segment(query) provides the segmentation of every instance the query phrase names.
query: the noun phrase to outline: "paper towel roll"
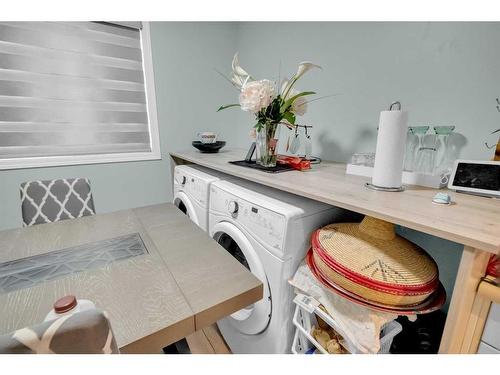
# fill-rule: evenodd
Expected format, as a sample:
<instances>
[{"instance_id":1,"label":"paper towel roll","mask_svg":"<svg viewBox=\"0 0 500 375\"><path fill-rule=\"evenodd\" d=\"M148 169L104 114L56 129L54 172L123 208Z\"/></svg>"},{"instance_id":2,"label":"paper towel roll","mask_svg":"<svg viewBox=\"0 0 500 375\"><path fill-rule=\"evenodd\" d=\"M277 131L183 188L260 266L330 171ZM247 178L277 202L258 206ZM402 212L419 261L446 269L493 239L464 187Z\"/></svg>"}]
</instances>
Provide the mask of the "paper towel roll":
<instances>
[{"instance_id":1,"label":"paper towel roll","mask_svg":"<svg viewBox=\"0 0 500 375\"><path fill-rule=\"evenodd\" d=\"M379 187L390 188L396 188L401 187L407 133L408 115L406 111L397 110L381 111L380 117L374 167L372 178L372 184Z\"/></svg>"}]
</instances>

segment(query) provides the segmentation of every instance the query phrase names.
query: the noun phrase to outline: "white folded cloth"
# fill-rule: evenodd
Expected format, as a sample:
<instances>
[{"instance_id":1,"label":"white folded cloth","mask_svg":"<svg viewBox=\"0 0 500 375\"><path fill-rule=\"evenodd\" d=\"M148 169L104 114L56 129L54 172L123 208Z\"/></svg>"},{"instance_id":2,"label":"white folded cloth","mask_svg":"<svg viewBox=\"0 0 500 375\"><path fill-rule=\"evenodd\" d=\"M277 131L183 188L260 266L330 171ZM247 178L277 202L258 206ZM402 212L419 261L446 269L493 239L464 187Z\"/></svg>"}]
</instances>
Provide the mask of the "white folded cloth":
<instances>
[{"instance_id":1,"label":"white folded cloth","mask_svg":"<svg viewBox=\"0 0 500 375\"><path fill-rule=\"evenodd\" d=\"M308 266L303 262L298 269L293 278L288 282L302 293L311 296L323 305L327 311L343 330L345 335L344 339L348 340L363 353L377 353L380 349L380 333L381 327L397 318L397 314L376 311L354 303L338 295L324 287L315 277L311 272ZM412 319L416 319L415 315Z\"/></svg>"}]
</instances>

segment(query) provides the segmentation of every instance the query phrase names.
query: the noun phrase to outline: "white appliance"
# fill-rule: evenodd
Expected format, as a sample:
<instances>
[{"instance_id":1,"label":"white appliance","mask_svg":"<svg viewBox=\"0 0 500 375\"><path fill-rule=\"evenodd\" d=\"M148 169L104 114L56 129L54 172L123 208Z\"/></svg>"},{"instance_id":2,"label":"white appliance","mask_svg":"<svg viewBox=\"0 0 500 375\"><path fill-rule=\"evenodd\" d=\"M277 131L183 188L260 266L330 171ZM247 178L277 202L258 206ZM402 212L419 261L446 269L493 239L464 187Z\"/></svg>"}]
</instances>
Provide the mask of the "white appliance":
<instances>
[{"instance_id":1,"label":"white appliance","mask_svg":"<svg viewBox=\"0 0 500 375\"><path fill-rule=\"evenodd\" d=\"M220 172L196 165L179 165L174 168L174 194L173 203L193 221L197 225L204 230L208 232L208 210L209 202L210 184L221 179L229 179L229 176Z\"/></svg>"},{"instance_id":2,"label":"white appliance","mask_svg":"<svg viewBox=\"0 0 500 375\"><path fill-rule=\"evenodd\" d=\"M234 313L218 322L220 330L231 350L235 353L286 353L290 350L294 331L292 322L293 308L293 289L288 283L288 279L292 277L309 248L312 231L320 227L339 220L343 210L318 202L242 180L230 181L219 181L212 183L210 188L209 233L213 238L264 283L264 298L258 302Z\"/></svg>"}]
</instances>

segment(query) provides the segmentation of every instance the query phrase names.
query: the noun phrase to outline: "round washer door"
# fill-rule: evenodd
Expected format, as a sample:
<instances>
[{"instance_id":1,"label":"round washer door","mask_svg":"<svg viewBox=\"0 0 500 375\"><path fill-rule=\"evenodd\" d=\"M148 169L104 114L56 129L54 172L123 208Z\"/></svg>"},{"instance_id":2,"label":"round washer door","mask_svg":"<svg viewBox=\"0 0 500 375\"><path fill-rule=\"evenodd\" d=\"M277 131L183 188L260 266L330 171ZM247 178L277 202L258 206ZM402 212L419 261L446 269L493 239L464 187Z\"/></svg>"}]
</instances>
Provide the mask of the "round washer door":
<instances>
[{"instance_id":1,"label":"round washer door","mask_svg":"<svg viewBox=\"0 0 500 375\"><path fill-rule=\"evenodd\" d=\"M177 192L174 197L174 201L173 203L197 225L199 226L199 220L193 205L189 198L187 196L184 192Z\"/></svg>"},{"instance_id":2,"label":"round washer door","mask_svg":"<svg viewBox=\"0 0 500 375\"><path fill-rule=\"evenodd\" d=\"M263 284L263 298L259 301L240 310L232 314L226 318L234 328L243 333L248 334L256 334L260 333L266 329L269 323L271 316L271 297L268 282L263 265L256 252L247 238L237 227L228 222L219 222L214 227L211 232L214 239L244 266L252 272Z\"/></svg>"}]
</instances>

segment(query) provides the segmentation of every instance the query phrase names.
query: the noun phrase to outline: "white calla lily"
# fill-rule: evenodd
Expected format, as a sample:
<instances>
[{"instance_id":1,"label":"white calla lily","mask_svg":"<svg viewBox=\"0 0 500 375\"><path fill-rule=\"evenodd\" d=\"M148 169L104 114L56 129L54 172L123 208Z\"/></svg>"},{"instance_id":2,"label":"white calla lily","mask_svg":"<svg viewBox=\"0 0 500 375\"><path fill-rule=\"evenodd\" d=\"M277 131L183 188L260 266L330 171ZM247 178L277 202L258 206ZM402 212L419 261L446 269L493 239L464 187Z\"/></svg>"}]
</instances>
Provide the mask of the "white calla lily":
<instances>
[{"instance_id":1,"label":"white calla lily","mask_svg":"<svg viewBox=\"0 0 500 375\"><path fill-rule=\"evenodd\" d=\"M292 112L297 115L302 116L307 112L307 100L304 96L300 96L293 101L291 107L291 112ZM288 95L288 97L293 97L301 93L301 92L295 89L291 89Z\"/></svg>"},{"instance_id":2,"label":"white calla lily","mask_svg":"<svg viewBox=\"0 0 500 375\"><path fill-rule=\"evenodd\" d=\"M311 62L305 61L307 62L301 62L299 65L298 70L294 78L296 80L297 80L301 77L308 71L314 68L317 68L322 69L322 67Z\"/></svg>"},{"instance_id":3,"label":"white calla lily","mask_svg":"<svg viewBox=\"0 0 500 375\"><path fill-rule=\"evenodd\" d=\"M234 74L232 74L230 78L230 79L234 86L235 86L240 89L242 88L243 84L243 79L241 77Z\"/></svg>"},{"instance_id":4,"label":"white calla lily","mask_svg":"<svg viewBox=\"0 0 500 375\"><path fill-rule=\"evenodd\" d=\"M249 76L249 74L240 66L239 61L238 53L235 53L232 63L232 69L235 74L241 76Z\"/></svg>"},{"instance_id":5,"label":"white calla lily","mask_svg":"<svg viewBox=\"0 0 500 375\"><path fill-rule=\"evenodd\" d=\"M289 82L288 78L284 78L282 82L280 90L280 94L283 95L285 92L289 84ZM283 97L284 99L286 98L284 97Z\"/></svg>"}]
</instances>

